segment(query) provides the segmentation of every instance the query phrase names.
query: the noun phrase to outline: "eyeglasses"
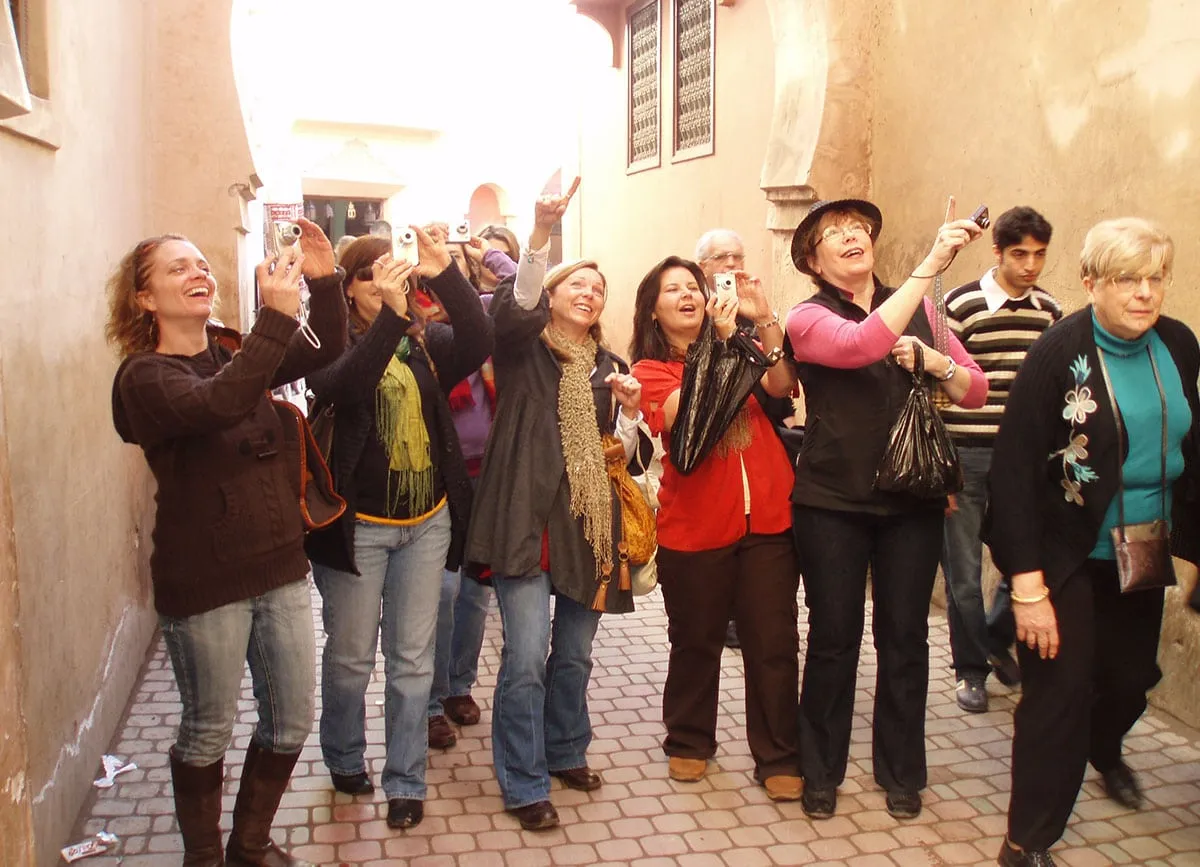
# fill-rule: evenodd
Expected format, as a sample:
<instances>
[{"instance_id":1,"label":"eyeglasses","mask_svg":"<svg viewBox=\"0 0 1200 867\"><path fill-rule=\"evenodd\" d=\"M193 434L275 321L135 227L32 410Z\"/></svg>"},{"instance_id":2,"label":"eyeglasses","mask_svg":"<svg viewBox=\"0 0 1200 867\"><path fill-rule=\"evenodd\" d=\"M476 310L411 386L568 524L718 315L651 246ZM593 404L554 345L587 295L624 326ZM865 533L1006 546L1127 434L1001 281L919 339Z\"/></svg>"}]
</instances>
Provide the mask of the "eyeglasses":
<instances>
[{"instance_id":1,"label":"eyeglasses","mask_svg":"<svg viewBox=\"0 0 1200 867\"><path fill-rule=\"evenodd\" d=\"M1106 278L1108 282L1122 292L1132 293L1141 287L1144 281L1152 291L1159 291L1170 285L1172 279L1168 276L1160 273L1149 275L1121 274Z\"/></svg>"},{"instance_id":2,"label":"eyeglasses","mask_svg":"<svg viewBox=\"0 0 1200 867\"><path fill-rule=\"evenodd\" d=\"M705 261L709 261L730 262L734 264L743 264L745 260L744 253L729 251L731 252L715 253L706 257Z\"/></svg>"},{"instance_id":3,"label":"eyeglasses","mask_svg":"<svg viewBox=\"0 0 1200 867\"><path fill-rule=\"evenodd\" d=\"M851 235L860 234L871 236L871 227L864 223L856 221L839 225L829 226L822 232L817 242L844 241Z\"/></svg>"}]
</instances>

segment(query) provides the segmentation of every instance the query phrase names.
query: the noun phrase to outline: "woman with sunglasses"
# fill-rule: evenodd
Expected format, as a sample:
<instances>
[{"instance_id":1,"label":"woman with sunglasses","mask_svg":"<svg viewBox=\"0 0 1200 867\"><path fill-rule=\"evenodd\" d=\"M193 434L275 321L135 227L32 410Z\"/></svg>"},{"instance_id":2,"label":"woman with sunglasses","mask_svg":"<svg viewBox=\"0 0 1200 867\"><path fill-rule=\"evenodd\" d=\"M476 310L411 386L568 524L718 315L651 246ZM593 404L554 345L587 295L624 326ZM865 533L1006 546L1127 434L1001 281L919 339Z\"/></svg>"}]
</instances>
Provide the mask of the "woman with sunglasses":
<instances>
[{"instance_id":1,"label":"woman with sunglasses","mask_svg":"<svg viewBox=\"0 0 1200 867\"><path fill-rule=\"evenodd\" d=\"M348 501L345 515L330 528L310 535L307 548L323 603L323 624L328 637L323 654L320 744L336 790L350 794L368 794L374 789L365 761L365 696L380 636L385 663L385 759L381 781L388 801L387 823L392 828L409 828L423 819L427 741L426 711L433 677L434 633L444 568L458 569L473 492L445 394L484 362L492 349L492 328L475 291L454 265L444 243L416 227L420 265L391 259L391 242L379 237L360 238L343 253L344 289L350 308L349 348L339 359L307 379L320 406L332 406L335 415L331 465L338 492ZM423 278L445 307L453 325L422 321L408 293L413 273Z\"/></svg>"}]
</instances>

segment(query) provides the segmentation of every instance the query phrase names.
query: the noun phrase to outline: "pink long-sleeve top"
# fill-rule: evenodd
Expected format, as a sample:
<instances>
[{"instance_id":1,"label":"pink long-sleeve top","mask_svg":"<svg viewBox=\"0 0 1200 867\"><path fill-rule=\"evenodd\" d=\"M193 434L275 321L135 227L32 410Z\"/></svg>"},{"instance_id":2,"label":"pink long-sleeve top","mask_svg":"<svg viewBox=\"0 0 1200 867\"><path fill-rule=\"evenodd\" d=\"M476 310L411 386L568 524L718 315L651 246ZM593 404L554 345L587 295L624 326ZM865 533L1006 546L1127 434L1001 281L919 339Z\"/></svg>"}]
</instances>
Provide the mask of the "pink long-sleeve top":
<instances>
[{"instance_id":1,"label":"pink long-sleeve top","mask_svg":"<svg viewBox=\"0 0 1200 867\"><path fill-rule=\"evenodd\" d=\"M841 369L860 368L885 359L901 335L894 332L884 322L877 311L873 311L861 322L850 320L821 305L800 303L792 308L787 317L787 330L797 361ZM954 334L950 332L948 353L958 366L967 369L970 375L970 387L957 405L969 409L982 407L986 401L988 386L986 376ZM931 301L927 297L924 301L926 315L930 322L935 321L935 312Z\"/></svg>"}]
</instances>

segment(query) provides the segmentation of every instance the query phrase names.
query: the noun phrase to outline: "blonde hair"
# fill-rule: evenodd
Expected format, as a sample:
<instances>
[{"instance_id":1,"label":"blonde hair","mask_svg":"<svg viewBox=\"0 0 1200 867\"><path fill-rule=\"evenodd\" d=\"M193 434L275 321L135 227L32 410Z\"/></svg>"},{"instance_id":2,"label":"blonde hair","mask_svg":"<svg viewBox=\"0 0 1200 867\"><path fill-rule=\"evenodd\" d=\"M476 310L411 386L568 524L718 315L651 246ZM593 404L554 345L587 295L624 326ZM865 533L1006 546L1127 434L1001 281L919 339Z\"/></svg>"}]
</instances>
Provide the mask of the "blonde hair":
<instances>
[{"instance_id":1,"label":"blonde hair","mask_svg":"<svg viewBox=\"0 0 1200 867\"><path fill-rule=\"evenodd\" d=\"M1092 227L1085 236L1080 258L1082 278L1102 279L1125 273L1146 276L1161 272L1165 276L1170 276L1175 251L1173 241L1167 233L1151 221L1134 216L1103 221Z\"/></svg>"},{"instance_id":2,"label":"blonde hair","mask_svg":"<svg viewBox=\"0 0 1200 867\"><path fill-rule=\"evenodd\" d=\"M106 286L109 313L105 329L106 339L117 347L120 356L124 358L139 352L154 351L158 342L158 330L154 315L139 304L137 295L146 289L152 266L153 253L164 243L171 240L188 241L185 236L177 234L165 234L144 239L124 255L108 279Z\"/></svg>"},{"instance_id":3,"label":"blonde hair","mask_svg":"<svg viewBox=\"0 0 1200 867\"><path fill-rule=\"evenodd\" d=\"M556 288L573 274L583 269L588 268L596 271L600 278L607 297L607 280L594 260L581 259L569 262L565 262L551 269L544 278L543 287L548 293L553 294ZM601 325L598 320L589 330L590 337L600 345L605 345Z\"/></svg>"}]
</instances>

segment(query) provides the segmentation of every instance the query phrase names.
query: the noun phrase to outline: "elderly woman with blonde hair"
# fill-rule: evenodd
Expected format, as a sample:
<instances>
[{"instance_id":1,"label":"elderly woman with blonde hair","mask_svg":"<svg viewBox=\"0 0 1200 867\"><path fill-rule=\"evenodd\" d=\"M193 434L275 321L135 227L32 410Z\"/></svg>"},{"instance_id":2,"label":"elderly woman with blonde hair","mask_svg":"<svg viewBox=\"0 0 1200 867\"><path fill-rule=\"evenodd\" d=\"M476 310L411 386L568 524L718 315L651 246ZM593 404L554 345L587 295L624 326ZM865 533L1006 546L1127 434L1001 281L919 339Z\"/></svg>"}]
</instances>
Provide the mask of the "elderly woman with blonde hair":
<instances>
[{"instance_id":1,"label":"elderly woman with blonde hair","mask_svg":"<svg viewBox=\"0 0 1200 867\"><path fill-rule=\"evenodd\" d=\"M1200 434L1200 346L1187 324L1160 314L1173 271L1174 245L1167 233L1144 219L1128 218L1100 222L1087 233L1081 257L1081 279L1090 304L1047 331L1032 347L1013 384L998 435L989 480L990 506L984 534L998 566L1011 580L1023 690L1015 715L1008 833L999 856L1000 865L1042 867L1055 863L1048 850L1063 833L1089 762L1100 773L1107 796L1127 809L1137 810L1144 801L1135 776L1122 759L1122 739L1146 708L1146 692L1161 678L1157 658L1165 584L1175 583L1166 543L1167 527L1196 527L1196 443ZM1178 534L1176 553L1194 562L1200 553L1194 533Z\"/></svg>"},{"instance_id":2,"label":"elderly woman with blonde hair","mask_svg":"<svg viewBox=\"0 0 1200 867\"><path fill-rule=\"evenodd\" d=\"M633 609L632 594L610 578L622 529L605 467L602 434L616 434L629 457L636 445L641 389L623 361L602 345L599 321L607 296L607 283L594 261L578 261L545 272L551 228L565 211L575 187L567 194L539 200L528 251L521 256L514 287L502 283L489 308L495 323L496 409L470 525L467 553L470 562L491 568L505 638L493 704L493 752L495 769L505 807L526 830L549 829L559 822L549 798L552 775L571 788L588 792L602 785L601 777L589 768L586 755L592 734L587 705L592 643L602 611L621 613Z\"/></svg>"}]
</instances>

